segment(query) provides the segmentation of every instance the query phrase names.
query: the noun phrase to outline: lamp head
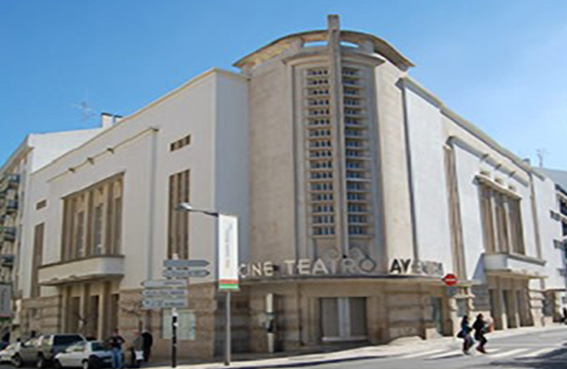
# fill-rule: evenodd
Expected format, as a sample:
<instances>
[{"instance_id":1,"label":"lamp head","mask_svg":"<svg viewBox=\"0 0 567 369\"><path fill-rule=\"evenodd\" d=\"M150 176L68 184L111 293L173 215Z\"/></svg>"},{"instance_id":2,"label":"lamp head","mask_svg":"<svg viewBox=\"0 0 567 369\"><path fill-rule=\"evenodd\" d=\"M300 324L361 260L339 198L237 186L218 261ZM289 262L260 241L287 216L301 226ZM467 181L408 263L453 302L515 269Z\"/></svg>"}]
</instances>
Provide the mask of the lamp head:
<instances>
[{"instance_id":1,"label":"lamp head","mask_svg":"<svg viewBox=\"0 0 567 369\"><path fill-rule=\"evenodd\" d=\"M188 203L186 202L182 202L178 204L176 208L177 211L184 211L188 212L193 210L192 206Z\"/></svg>"}]
</instances>

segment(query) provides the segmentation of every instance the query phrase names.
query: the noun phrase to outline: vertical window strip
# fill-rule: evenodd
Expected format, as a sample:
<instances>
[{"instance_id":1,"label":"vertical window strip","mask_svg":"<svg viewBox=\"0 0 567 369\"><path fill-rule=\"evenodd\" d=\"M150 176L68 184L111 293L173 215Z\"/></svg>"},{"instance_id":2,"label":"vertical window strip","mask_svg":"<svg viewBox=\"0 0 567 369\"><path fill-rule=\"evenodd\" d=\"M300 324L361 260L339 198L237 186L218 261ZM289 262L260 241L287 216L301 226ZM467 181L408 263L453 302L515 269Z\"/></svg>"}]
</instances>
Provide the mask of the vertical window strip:
<instances>
[{"instance_id":1,"label":"vertical window strip","mask_svg":"<svg viewBox=\"0 0 567 369\"><path fill-rule=\"evenodd\" d=\"M40 288L38 278L38 270L42 263L43 248L44 238L44 223L36 225L34 232L33 262L32 275L31 298L39 297L40 293Z\"/></svg>"}]
</instances>

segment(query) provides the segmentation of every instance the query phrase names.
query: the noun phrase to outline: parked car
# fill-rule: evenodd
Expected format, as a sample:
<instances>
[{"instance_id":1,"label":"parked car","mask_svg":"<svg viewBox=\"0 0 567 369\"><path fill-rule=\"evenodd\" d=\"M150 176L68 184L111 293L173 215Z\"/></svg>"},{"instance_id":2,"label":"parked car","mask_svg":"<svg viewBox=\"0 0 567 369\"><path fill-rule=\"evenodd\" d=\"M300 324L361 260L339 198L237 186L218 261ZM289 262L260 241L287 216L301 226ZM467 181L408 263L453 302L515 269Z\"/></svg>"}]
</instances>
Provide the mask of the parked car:
<instances>
[{"instance_id":1,"label":"parked car","mask_svg":"<svg viewBox=\"0 0 567 369\"><path fill-rule=\"evenodd\" d=\"M112 366L112 352L102 341L82 341L69 346L65 351L60 353L55 356L55 368L72 367L80 367L84 369L98 369Z\"/></svg>"},{"instance_id":2,"label":"parked car","mask_svg":"<svg viewBox=\"0 0 567 369\"><path fill-rule=\"evenodd\" d=\"M14 348L14 352L12 357L12 361L13 365L17 367L21 367L27 364L35 364L37 360L38 354L38 344L39 338L32 338L31 340L16 343Z\"/></svg>"},{"instance_id":3,"label":"parked car","mask_svg":"<svg viewBox=\"0 0 567 369\"><path fill-rule=\"evenodd\" d=\"M85 337L79 334L55 334L51 335L44 335L40 336L37 346L37 356L35 361L37 368L44 368L48 367L52 364L54 359L57 354L64 351L73 344L80 342L86 342Z\"/></svg>"},{"instance_id":4,"label":"parked car","mask_svg":"<svg viewBox=\"0 0 567 369\"><path fill-rule=\"evenodd\" d=\"M12 363L12 359L15 353L16 353L16 349L19 344L20 343L12 343L0 351L0 363L3 363L8 362Z\"/></svg>"}]
</instances>

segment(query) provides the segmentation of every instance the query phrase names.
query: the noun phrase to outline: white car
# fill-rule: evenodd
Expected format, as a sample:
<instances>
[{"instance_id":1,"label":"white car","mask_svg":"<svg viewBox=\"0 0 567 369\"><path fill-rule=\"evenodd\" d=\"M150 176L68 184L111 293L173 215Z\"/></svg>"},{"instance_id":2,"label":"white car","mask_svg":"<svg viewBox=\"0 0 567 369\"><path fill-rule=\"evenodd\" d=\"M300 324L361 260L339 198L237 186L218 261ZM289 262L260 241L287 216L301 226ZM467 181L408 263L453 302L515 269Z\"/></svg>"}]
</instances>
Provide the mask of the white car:
<instances>
[{"instance_id":1,"label":"white car","mask_svg":"<svg viewBox=\"0 0 567 369\"><path fill-rule=\"evenodd\" d=\"M13 357L16 352L18 343L14 343L10 344L4 349L0 351L0 363L9 362L11 363Z\"/></svg>"},{"instance_id":2,"label":"white car","mask_svg":"<svg viewBox=\"0 0 567 369\"><path fill-rule=\"evenodd\" d=\"M56 368L73 367L80 367L84 369L97 369L112 366L112 353L101 341L85 341L76 343L70 346L63 352L56 355L54 364Z\"/></svg>"}]
</instances>

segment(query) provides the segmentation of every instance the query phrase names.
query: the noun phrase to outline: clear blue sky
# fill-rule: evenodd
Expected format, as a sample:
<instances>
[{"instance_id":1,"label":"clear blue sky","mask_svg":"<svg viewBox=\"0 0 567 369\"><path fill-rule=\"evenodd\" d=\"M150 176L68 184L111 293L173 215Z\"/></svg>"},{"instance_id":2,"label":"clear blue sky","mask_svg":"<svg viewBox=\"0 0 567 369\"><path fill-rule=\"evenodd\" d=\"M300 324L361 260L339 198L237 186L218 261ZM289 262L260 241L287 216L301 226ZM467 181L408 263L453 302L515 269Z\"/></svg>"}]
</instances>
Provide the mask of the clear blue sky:
<instances>
[{"instance_id":1,"label":"clear blue sky","mask_svg":"<svg viewBox=\"0 0 567 369\"><path fill-rule=\"evenodd\" d=\"M388 41L417 65L410 73L455 111L472 122L521 157L530 157L536 162L536 149L544 149L544 166L567 169L567 0L407 0L403 1L353 0L342 1L318 0L199 1L195 0L26 0L0 0L0 163L4 162L28 133L68 130L98 126L98 116L82 121L81 111L74 106L86 98L93 109L125 115L130 114L196 75L212 67L231 69L233 61L283 35L306 30L325 28L327 13L340 14L343 28L371 33Z\"/></svg>"}]
</instances>

